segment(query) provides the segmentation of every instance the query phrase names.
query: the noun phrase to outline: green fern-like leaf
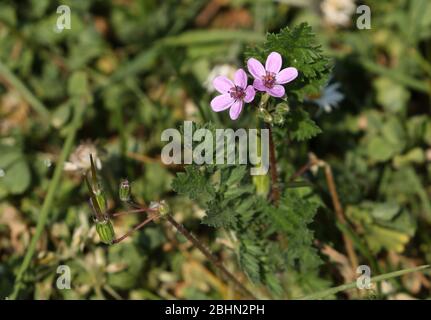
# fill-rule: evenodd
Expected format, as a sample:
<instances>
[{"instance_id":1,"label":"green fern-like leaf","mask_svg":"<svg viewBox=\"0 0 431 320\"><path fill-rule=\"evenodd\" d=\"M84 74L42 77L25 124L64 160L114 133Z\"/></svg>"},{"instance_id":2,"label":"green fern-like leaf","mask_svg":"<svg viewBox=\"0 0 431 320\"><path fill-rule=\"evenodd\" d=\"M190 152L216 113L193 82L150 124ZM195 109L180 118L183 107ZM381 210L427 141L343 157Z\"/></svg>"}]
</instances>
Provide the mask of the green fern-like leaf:
<instances>
[{"instance_id":1,"label":"green fern-like leaf","mask_svg":"<svg viewBox=\"0 0 431 320\"><path fill-rule=\"evenodd\" d=\"M309 272L316 269L320 265L321 261L317 254L317 250L312 246L314 237L312 232L307 226L312 222L318 206L316 203L304 199L295 191L291 190L287 190L281 199L279 207L266 207L265 212L272 221L275 227L287 237L288 241L287 260L290 266L295 266L298 261L301 272Z\"/></svg>"},{"instance_id":2,"label":"green fern-like leaf","mask_svg":"<svg viewBox=\"0 0 431 320\"><path fill-rule=\"evenodd\" d=\"M292 138L297 141L302 141L307 140L321 133L321 130L310 117L308 113L301 109L297 108L288 113L286 120L286 126Z\"/></svg>"},{"instance_id":3,"label":"green fern-like leaf","mask_svg":"<svg viewBox=\"0 0 431 320\"><path fill-rule=\"evenodd\" d=\"M177 193L187 196L194 200L198 200L204 203L211 200L215 195L215 189L213 185L208 182L205 172L201 171L198 166L187 166L184 173L178 173L176 178L173 182L172 187Z\"/></svg>"}]
</instances>

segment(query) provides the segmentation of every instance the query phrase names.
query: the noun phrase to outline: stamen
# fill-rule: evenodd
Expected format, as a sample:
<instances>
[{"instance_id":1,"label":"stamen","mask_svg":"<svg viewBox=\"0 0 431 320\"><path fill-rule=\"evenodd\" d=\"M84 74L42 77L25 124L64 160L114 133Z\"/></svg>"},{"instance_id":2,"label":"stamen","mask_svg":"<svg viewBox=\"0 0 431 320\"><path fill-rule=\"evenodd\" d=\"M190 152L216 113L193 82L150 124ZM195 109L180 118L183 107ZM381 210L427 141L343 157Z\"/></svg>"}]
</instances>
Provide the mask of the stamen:
<instances>
[{"instance_id":1,"label":"stamen","mask_svg":"<svg viewBox=\"0 0 431 320\"><path fill-rule=\"evenodd\" d=\"M241 87L235 86L231 88L229 92L231 97L236 100L243 100L245 96L245 91Z\"/></svg>"},{"instance_id":2,"label":"stamen","mask_svg":"<svg viewBox=\"0 0 431 320\"><path fill-rule=\"evenodd\" d=\"M262 79L265 87L272 89L275 84L276 79L275 78L275 74L271 72L266 72L266 74Z\"/></svg>"}]
</instances>

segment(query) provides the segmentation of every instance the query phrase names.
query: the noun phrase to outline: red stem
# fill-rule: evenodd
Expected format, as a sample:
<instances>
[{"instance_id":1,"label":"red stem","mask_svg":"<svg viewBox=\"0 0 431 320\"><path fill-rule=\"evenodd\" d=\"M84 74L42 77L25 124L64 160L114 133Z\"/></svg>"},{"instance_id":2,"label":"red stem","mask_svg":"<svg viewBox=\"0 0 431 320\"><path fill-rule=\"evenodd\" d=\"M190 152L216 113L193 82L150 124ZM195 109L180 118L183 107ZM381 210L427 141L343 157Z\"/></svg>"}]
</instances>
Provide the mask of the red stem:
<instances>
[{"instance_id":1,"label":"red stem","mask_svg":"<svg viewBox=\"0 0 431 320\"><path fill-rule=\"evenodd\" d=\"M122 241L131 235L131 234L140 229L150 222L156 218L156 216L151 216L145 220L141 223L139 224L122 236L121 237L114 240L113 243L118 243Z\"/></svg>"}]
</instances>

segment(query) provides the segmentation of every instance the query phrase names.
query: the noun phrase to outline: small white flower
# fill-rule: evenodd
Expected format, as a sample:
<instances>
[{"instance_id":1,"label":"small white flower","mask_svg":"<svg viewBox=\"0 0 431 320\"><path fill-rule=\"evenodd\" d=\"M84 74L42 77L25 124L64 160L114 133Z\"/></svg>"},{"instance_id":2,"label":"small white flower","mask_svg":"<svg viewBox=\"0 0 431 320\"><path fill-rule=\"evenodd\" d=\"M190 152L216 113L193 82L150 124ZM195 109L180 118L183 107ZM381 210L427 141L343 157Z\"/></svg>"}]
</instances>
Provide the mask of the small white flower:
<instances>
[{"instance_id":1,"label":"small white flower","mask_svg":"<svg viewBox=\"0 0 431 320\"><path fill-rule=\"evenodd\" d=\"M100 170L102 166L101 162L97 155L97 150L94 144L90 142L85 142L80 144L70 156L69 161L64 163L64 171L85 171L90 169L91 165L90 158L90 154L91 154L96 167Z\"/></svg>"},{"instance_id":2,"label":"small white flower","mask_svg":"<svg viewBox=\"0 0 431 320\"><path fill-rule=\"evenodd\" d=\"M331 25L336 26L346 26L350 24L352 14L354 13L356 7L354 0L324 0L321 4L321 10L322 10L325 22Z\"/></svg>"}]
</instances>

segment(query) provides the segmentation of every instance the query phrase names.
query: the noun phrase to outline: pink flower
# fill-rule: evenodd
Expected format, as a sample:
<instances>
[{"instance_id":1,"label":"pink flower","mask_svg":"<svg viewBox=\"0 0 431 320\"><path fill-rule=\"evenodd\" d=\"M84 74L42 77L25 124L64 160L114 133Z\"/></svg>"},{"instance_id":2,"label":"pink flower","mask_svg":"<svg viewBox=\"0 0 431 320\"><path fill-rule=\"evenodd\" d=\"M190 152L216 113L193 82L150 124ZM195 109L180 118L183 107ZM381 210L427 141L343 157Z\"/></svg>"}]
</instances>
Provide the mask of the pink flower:
<instances>
[{"instance_id":1,"label":"pink flower","mask_svg":"<svg viewBox=\"0 0 431 320\"><path fill-rule=\"evenodd\" d=\"M280 54L276 52L271 52L267 58L265 68L263 66L259 61L253 58L250 58L247 63L249 72L252 74L255 79L253 83L254 88L260 91L266 92L272 96L277 97L281 97L285 94L285 90L282 84L285 84L295 79L298 75L297 69L293 67L286 68L280 71L282 64L282 58Z\"/></svg>"},{"instance_id":2,"label":"pink flower","mask_svg":"<svg viewBox=\"0 0 431 320\"><path fill-rule=\"evenodd\" d=\"M230 108L229 115L232 120L236 120L239 116L243 108L244 102L249 103L254 100L255 94L254 86L248 85L247 87L247 75L243 69L238 69L235 73L233 82L229 79L223 76L216 77L213 82L214 88L222 94L215 97L211 102L211 106L214 112L219 112Z\"/></svg>"}]
</instances>

